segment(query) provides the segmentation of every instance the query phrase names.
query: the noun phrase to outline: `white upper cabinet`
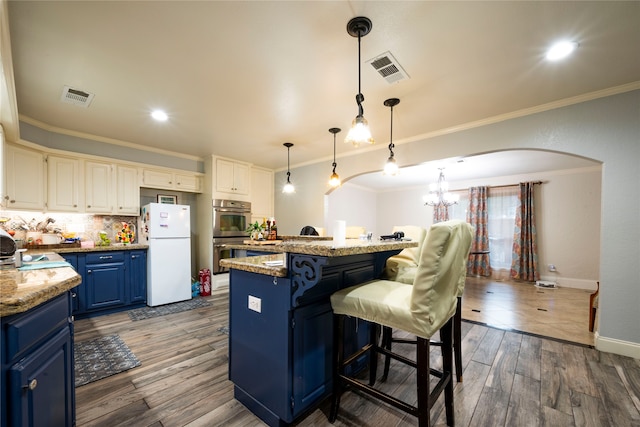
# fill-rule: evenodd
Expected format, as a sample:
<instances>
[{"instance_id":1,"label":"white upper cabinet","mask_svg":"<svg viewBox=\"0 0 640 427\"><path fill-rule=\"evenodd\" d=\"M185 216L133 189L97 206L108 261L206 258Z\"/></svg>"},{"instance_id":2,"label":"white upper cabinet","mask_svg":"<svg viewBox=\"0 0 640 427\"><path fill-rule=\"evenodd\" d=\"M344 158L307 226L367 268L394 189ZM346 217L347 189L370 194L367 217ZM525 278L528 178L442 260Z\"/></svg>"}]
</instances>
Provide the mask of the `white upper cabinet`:
<instances>
[{"instance_id":1,"label":"white upper cabinet","mask_svg":"<svg viewBox=\"0 0 640 427\"><path fill-rule=\"evenodd\" d=\"M86 161L84 170L85 180L85 203L84 210L89 213L131 215L137 216L139 212L139 198L138 169L134 167L110 163L91 161Z\"/></svg>"},{"instance_id":2,"label":"white upper cabinet","mask_svg":"<svg viewBox=\"0 0 640 427\"><path fill-rule=\"evenodd\" d=\"M195 174L182 173L164 170L154 169L147 169L145 168L143 172L143 177L142 182L144 187L162 189L190 192L201 192L201 178L199 175Z\"/></svg>"},{"instance_id":3,"label":"white upper cabinet","mask_svg":"<svg viewBox=\"0 0 640 427\"><path fill-rule=\"evenodd\" d=\"M250 164L216 157L213 158L214 169L214 177L215 181L213 187L216 193L222 193L219 198L224 198L233 195L248 196L250 191ZM244 201L247 198L237 198Z\"/></svg>"},{"instance_id":4,"label":"white upper cabinet","mask_svg":"<svg viewBox=\"0 0 640 427\"><path fill-rule=\"evenodd\" d=\"M26 149L6 144L5 149L5 187L3 204L6 209L14 209L43 210L44 206L44 155L40 152Z\"/></svg>"},{"instance_id":5,"label":"white upper cabinet","mask_svg":"<svg viewBox=\"0 0 640 427\"><path fill-rule=\"evenodd\" d=\"M116 214L139 216L140 200L140 187L138 181L138 168L120 165L116 165L116 194L117 198L116 209Z\"/></svg>"},{"instance_id":6,"label":"white upper cabinet","mask_svg":"<svg viewBox=\"0 0 640 427\"><path fill-rule=\"evenodd\" d=\"M46 159L47 165L47 209L51 211L78 212L84 211L80 201L81 193L81 183L80 160L76 158L66 157L62 156L48 155Z\"/></svg>"},{"instance_id":7,"label":"white upper cabinet","mask_svg":"<svg viewBox=\"0 0 640 427\"><path fill-rule=\"evenodd\" d=\"M85 212L109 214L113 209L113 189L112 164L92 161L85 161Z\"/></svg>"},{"instance_id":8,"label":"white upper cabinet","mask_svg":"<svg viewBox=\"0 0 640 427\"><path fill-rule=\"evenodd\" d=\"M264 218L269 218L274 216L274 174L273 170L251 166L251 195L252 217L252 221L261 220Z\"/></svg>"}]
</instances>

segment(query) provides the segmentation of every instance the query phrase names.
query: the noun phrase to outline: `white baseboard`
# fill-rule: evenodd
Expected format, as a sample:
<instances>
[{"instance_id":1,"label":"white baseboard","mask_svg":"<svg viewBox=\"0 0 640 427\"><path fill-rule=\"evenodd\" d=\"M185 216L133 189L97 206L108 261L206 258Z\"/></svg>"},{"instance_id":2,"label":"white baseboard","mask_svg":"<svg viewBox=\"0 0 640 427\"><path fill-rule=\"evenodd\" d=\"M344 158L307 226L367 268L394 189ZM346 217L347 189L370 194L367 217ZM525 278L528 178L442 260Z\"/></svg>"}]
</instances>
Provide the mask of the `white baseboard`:
<instances>
[{"instance_id":1,"label":"white baseboard","mask_svg":"<svg viewBox=\"0 0 640 427\"><path fill-rule=\"evenodd\" d=\"M558 287L571 288L588 290L593 291L597 290L596 280L589 280L568 278L557 276L548 275L546 276L541 276L540 279L542 281L547 281L556 282Z\"/></svg>"},{"instance_id":2,"label":"white baseboard","mask_svg":"<svg viewBox=\"0 0 640 427\"><path fill-rule=\"evenodd\" d=\"M597 350L629 357L636 359L640 359L640 344L616 339L599 336L598 332L595 332L594 337L595 346Z\"/></svg>"}]
</instances>

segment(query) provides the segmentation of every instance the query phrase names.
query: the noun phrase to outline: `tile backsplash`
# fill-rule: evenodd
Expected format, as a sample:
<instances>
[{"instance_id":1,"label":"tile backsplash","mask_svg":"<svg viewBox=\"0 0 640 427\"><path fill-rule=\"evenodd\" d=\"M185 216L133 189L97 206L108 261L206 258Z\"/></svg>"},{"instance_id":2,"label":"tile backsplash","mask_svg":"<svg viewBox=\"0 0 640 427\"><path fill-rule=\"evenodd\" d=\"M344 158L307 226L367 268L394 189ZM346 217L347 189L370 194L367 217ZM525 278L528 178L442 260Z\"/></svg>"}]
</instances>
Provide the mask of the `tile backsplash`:
<instances>
[{"instance_id":1,"label":"tile backsplash","mask_svg":"<svg viewBox=\"0 0 640 427\"><path fill-rule=\"evenodd\" d=\"M8 231L11 230L15 231L14 240L26 242L28 230L34 231L38 224L44 225L48 222L46 229L51 232L75 233L75 237L79 238L83 241L89 241L100 242L99 232L104 231L113 244L117 242L116 235L122 222L126 222L137 228L138 217L61 213L50 213L19 211L0 211L0 217L2 221L1 227ZM137 234L133 242L137 242Z\"/></svg>"}]
</instances>

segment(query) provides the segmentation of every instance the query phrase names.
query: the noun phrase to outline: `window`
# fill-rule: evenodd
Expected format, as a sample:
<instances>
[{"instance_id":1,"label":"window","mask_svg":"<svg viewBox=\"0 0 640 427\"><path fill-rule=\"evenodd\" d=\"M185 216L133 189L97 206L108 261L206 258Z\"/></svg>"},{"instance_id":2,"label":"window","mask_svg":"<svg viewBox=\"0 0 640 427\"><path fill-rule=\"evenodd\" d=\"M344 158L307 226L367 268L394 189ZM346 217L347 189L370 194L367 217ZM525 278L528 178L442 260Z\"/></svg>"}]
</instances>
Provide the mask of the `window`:
<instances>
[{"instance_id":1,"label":"window","mask_svg":"<svg viewBox=\"0 0 640 427\"><path fill-rule=\"evenodd\" d=\"M487 208L488 210L488 224L490 255L490 264L492 269L505 269L510 270L511 266L512 251L516 212L518 205L518 186L496 187L495 188L489 187Z\"/></svg>"}]
</instances>

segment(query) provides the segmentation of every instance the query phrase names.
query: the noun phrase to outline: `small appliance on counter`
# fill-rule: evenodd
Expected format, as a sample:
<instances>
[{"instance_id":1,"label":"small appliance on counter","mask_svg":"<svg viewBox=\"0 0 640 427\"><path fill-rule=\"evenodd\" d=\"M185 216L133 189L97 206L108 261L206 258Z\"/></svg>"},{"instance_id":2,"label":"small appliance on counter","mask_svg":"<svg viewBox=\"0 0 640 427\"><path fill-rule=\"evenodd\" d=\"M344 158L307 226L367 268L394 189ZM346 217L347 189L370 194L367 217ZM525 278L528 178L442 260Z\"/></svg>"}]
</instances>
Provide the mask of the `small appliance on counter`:
<instances>
[{"instance_id":1,"label":"small appliance on counter","mask_svg":"<svg viewBox=\"0 0 640 427\"><path fill-rule=\"evenodd\" d=\"M0 266L3 268L10 268L14 266L14 256L17 250L16 243L12 236L3 229L0 229Z\"/></svg>"}]
</instances>

